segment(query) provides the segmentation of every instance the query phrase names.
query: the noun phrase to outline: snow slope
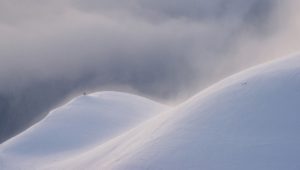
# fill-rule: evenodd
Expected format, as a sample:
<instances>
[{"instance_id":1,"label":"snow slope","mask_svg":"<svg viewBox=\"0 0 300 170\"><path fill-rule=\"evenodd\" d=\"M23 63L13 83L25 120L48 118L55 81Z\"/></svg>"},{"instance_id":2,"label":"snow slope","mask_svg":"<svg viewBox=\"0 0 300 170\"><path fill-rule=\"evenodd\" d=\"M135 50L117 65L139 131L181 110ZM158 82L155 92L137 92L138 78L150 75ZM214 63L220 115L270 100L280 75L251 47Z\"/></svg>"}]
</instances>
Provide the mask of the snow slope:
<instances>
[{"instance_id":1,"label":"snow slope","mask_svg":"<svg viewBox=\"0 0 300 170\"><path fill-rule=\"evenodd\" d=\"M63 159L40 165L37 169L118 169L123 170L164 169L194 170L192 169L212 170L300 170L300 61L300 56L291 56L255 67L229 77L201 92L181 105L146 120L130 129L118 129L121 135L107 136L110 132L105 134L107 140L96 142L88 148L84 148L79 152L69 154ZM10 166L16 158L13 153L17 153L29 144L14 145L24 138L20 135L1 146L0 153L3 165ZM29 133L33 129L39 130L38 125L23 134ZM41 135L48 136L44 131ZM86 115L84 119L91 120ZM35 147L25 153L30 153ZM83 124L84 128L90 124ZM13 144L12 150L8 148ZM69 129L68 133L74 132Z\"/></svg>"},{"instance_id":2,"label":"snow slope","mask_svg":"<svg viewBox=\"0 0 300 170\"><path fill-rule=\"evenodd\" d=\"M116 136L143 121L158 114L168 107L162 105L144 98L128 94L117 92L101 92L78 97L61 107L53 111L43 120L19 135L6 142L0 146L0 169L39 169L43 166L82 152L100 144L111 138Z\"/></svg>"},{"instance_id":3,"label":"snow slope","mask_svg":"<svg viewBox=\"0 0 300 170\"><path fill-rule=\"evenodd\" d=\"M159 115L134 129L90 151L48 168L95 169L126 169L130 170L141 169L177 169L236 170L274 170L279 169L300 170L300 64L300 56L296 56L262 65L232 76L203 91L174 110L167 113Z\"/></svg>"}]
</instances>

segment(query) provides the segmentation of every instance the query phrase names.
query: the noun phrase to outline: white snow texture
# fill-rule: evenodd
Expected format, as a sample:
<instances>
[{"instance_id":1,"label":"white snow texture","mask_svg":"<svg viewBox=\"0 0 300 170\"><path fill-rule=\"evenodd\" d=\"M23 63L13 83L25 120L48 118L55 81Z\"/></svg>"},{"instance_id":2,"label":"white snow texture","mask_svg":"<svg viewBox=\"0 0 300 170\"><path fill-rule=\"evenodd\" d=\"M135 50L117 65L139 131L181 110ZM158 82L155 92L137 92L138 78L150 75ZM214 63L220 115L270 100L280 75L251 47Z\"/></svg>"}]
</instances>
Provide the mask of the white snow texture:
<instances>
[{"instance_id":1,"label":"white snow texture","mask_svg":"<svg viewBox=\"0 0 300 170\"><path fill-rule=\"evenodd\" d=\"M246 170L300 170L300 55L294 55L254 67L229 77L204 90L187 101L173 108L168 107L145 98L118 92L102 92L78 97L65 105L51 112L46 118L17 136L0 145L0 169L15 170L49 169L62 170L102 169L125 170Z\"/></svg>"}]
</instances>

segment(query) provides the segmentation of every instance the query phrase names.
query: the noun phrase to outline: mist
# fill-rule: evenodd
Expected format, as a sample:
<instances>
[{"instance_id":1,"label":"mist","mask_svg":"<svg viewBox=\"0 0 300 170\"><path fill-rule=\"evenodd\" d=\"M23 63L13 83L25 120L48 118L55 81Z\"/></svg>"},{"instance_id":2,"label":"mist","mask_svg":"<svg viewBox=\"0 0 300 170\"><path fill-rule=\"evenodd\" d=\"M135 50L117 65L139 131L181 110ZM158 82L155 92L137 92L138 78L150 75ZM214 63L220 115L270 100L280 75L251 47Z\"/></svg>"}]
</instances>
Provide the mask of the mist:
<instances>
[{"instance_id":1,"label":"mist","mask_svg":"<svg viewBox=\"0 0 300 170\"><path fill-rule=\"evenodd\" d=\"M129 1L113 0L55 0L51 1L39 0L0 0L0 137L0 141L4 141L42 118L52 109L73 96L100 90L116 90L139 94L167 104L173 104L180 103L209 85L231 74L260 63L299 51L300 31L296 11L299 6L297 0L288 0L283 2L275 0L196 0L176 1L160 0L133 0Z\"/></svg>"}]
</instances>

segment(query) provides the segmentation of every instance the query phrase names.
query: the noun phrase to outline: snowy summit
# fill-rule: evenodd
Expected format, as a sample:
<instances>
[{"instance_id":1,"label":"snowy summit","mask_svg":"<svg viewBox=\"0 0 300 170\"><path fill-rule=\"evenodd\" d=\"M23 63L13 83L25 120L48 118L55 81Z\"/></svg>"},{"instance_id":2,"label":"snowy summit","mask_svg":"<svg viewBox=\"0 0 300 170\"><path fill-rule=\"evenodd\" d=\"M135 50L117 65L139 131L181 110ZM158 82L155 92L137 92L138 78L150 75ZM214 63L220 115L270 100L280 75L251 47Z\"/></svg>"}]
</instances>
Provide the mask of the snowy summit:
<instances>
[{"instance_id":1,"label":"snowy summit","mask_svg":"<svg viewBox=\"0 0 300 170\"><path fill-rule=\"evenodd\" d=\"M101 92L76 98L67 104L51 112L46 118L19 135L0 145L0 169L16 170L21 169L88 169L139 170L148 169L213 170L300 170L300 164L300 72L300 56L296 55L257 66L229 77L204 90L187 101L173 108L168 107L138 96L115 92Z\"/></svg>"}]
</instances>

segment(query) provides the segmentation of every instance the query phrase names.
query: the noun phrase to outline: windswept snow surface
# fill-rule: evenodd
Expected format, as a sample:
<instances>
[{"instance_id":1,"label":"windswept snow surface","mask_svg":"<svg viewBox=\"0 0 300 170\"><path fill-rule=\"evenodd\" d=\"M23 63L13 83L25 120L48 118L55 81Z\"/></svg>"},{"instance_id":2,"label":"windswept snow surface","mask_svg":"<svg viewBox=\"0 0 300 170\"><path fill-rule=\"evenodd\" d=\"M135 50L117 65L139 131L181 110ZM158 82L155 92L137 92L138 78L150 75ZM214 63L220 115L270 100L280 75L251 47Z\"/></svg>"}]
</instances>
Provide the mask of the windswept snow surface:
<instances>
[{"instance_id":1,"label":"windswept snow surface","mask_svg":"<svg viewBox=\"0 0 300 170\"><path fill-rule=\"evenodd\" d=\"M146 120L132 128L124 128L116 126L120 135L109 135L115 130L114 125L110 126L114 130L99 134L93 131L90 138L85 141L94 143L87 148L80 146L86 146L80 142L77 143L80 151L69 154L61 159L51 162L47 159L45 164L39 164L38 169L101 169L134 170L152 169L157 170L175 169L184 170L300 170L300 56L292 56L255 67L229 77L222 81L201 92L186 102L166 112L157 114L151 118L147 113ZM2 145L0 150L2 162L2 166L12 167L13 164L28 157L32 162L36 161L33 156L41 142L46 144L57 130L50 130L56 127L56 122L69 122L64 116L54 115L55 110L48 118L25 132ZM83 119L76 119L77 124L81 124L75 130L60 128L66 135L77 136L80 128L91 128L89 123L78 123L82 121L93 121L94 118L84 114ZM65 150L65 144L73 145L72 140L63 140L49 148L42 146L40 155L46 155L58 146L62 145L61 150ZM117 121L125 124L132 119L124 118L124 123L116 116ZM59 120L54 120L49 128L46 121L51 118ZM84 104L86 108L90 108L91 101L87 100ZM109 117L106 127L116 118ZM76 114L78 110L74 109L66 114ZM34 144L29 144L27 140L33 140ZM43 137L49 138L44 142ZM140 103L136 102L138 109ZM100 140L95 136L101 136ZM101 116L99 121L103 121ZM104 135L107 140L103 140Z\"/></svg>"},{"instance_id":2,"label":"windswept snow surface","mask_svg":"<svg viewBox=\"0 0 300 170\"><path fill-rule=\"evenodd\" d=\"M144 98L128 94L117 92L100 92L89 95L85 95L78 97L61 107L53 111L43 120L19 135L1 145L0 150L0 169L26 169L30 170L35 169L39 169L43 166L72 156L90 149L112 138L133 127L139 123L160 113L168 107Z\"/></svg>"}]
</instances>

